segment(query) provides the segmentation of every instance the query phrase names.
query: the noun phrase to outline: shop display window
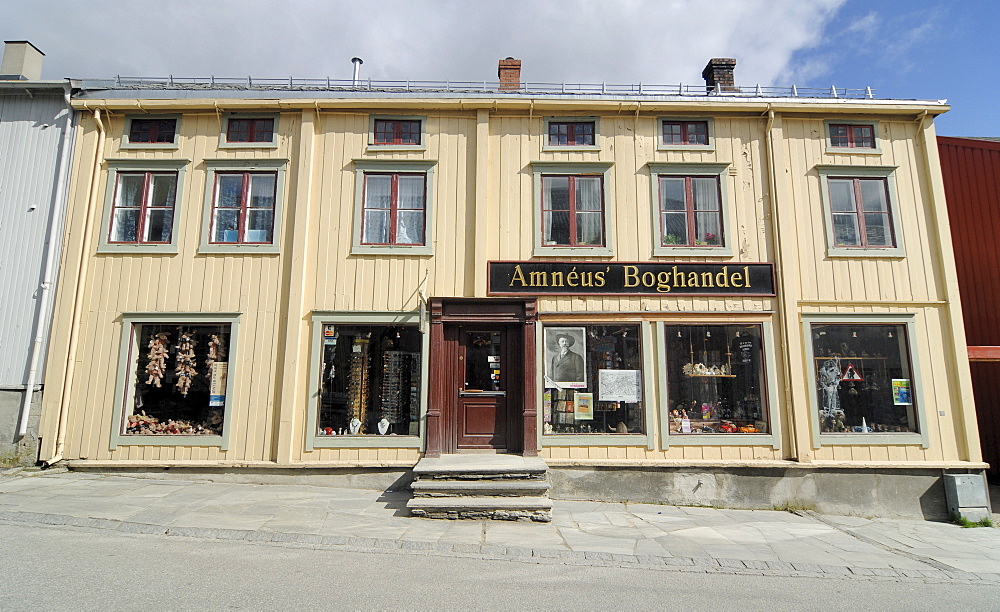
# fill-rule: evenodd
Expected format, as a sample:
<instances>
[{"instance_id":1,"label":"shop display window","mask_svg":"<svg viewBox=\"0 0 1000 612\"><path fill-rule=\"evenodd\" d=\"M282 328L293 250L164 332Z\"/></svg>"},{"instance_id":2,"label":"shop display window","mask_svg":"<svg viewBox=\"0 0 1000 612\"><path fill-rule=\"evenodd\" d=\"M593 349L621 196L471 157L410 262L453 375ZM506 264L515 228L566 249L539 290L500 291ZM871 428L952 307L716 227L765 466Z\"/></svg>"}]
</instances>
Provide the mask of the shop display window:
<instances>
[{"instance_id":1,"label":"shop display window","mask_svg":"<svg viewBox=\"0 0 1000 612\"><path fill-rule=\"evenodd\" d=\"M133 326L135 340L130 360L132 401L123 423L123 435L222 435L226 405L231 333L231 324L141 323Z\"/></svg>"},{"instance_id":2,"label":"shop display window","mask_svg":"<svg viewBox=\"0 0 1000 612\"><path fill-rule=\"evenodd\" d=\"M764 374L762 326L758 325L669 325L665 327L667 390L670 435L723 434L763 434L770 433Z\"/></svg>"},{"instance_id":3,"label":"shop display window","mask_svg":"<svg viewBox=\"0 0 1000 612\"><path fill-rule=\"evenodd\" d=\"M812 323L811 327L814 361L812 368L816 383L820 433L917 433L916 407L906 327L902 324L868 324L852 323L824 324Z\"/></svg>"},{"instance_id":4,"label":"shop display window","mask_svg":"<svg viewBox=\"0 0 1000 612\"><path fill-rule=\"evenodd\" d=\"M356 325L324 324L322 331L322 358L320 375L317 435L323 437L384 435L419 436L422 345L422 336L415 325Z\"/></svg>"},{"instance_id":5,"label":"shop display window","mask_svg":"<svg viewBox=\"0 0 1000 612\"><path fill-rule=\"evenodd\" d=\"M642 350L639 325L601 325L557 326L544 327L544 361L543 430L545 434L645 434L642 389Z\"/></svg>"}]
</instances>

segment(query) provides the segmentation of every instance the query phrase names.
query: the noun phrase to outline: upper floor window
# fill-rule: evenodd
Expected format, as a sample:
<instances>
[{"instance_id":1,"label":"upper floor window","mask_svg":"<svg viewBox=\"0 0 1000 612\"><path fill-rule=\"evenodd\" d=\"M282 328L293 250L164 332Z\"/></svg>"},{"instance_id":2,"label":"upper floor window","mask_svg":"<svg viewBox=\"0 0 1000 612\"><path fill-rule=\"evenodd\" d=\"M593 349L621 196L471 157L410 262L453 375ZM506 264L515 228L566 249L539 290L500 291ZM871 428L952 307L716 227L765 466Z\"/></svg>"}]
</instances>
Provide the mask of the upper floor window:
<instances>
[{"instance_id":1,"label":"upper floor window","mask_svg":"<svg viewBox=\"0 0 1000 612\"><path fill-rule=\"evenodd\" d=\"M226 172L220 171L215 173L215 184L211 218L210 243L219 244L272 244L273 238L277 176L277 172Z\"/></svg>"},{"instance_id":2,"label":"upper floor window","mask_svg":"<svg viewBox=\"0 0 1000 612\"><path fill-rule=\"evenodd\" d=\"M373 143L377 145L412 145L416 146L421 144L422 126L420 120L406 119L374 119Z\"/></svg>"},{"instance_id":3,"label":"upper floor window","mask_svg":"<svg viewBox=\"0 0 1000 612\"><path fill-rule=\"evenodd\" d=\"M244 118L232 117L228 119L226 137L227 143L272 143L274 138L274 131L275 121L273 117L250 117Z\"/></svg>"},{"instance_id":4,"label":"upper floor window","mask_svg":"<svg viewBox=\"0 0 1000 612\"><path fill-rule=\"evenodd\" d=\"M720 246L723 242L722 209L718 176L691 176L659 175L659 203L661 234L661 245L666 246Z\"/></svg>"},{"instance_id":5,"label":"upper floor window","mask_svg":"<svg viewBox=\"0 0 1000 612\"><path fill-rule=\"evenodd\" d=\"M549 121L548 126L548 146L594 146L596 142L595 122L591 121L582 122L564 121Z\"/></svg>"},{"instance_id":6,"label":"upper floor window","mask_svg":"<svg viewBox=\"0 0 1000 612\"><path fill-rule=\"evenodd\" d=\"M831 147L872 149L875 148L875 143L874 126L871 124L835 124L831 123L829 126L829 141Z\"/></svg>"},{"instance_id":7,"label":"upper floor window","mask_svg":"<svg viewBox=\"0 0 1000 612\"><path fill-rule=\"evenodd\" d=\"M108 244L167 244L171 242L178 176L178 172L118 172L114 197L112 201L111 222L108 238Z\"/></svg>"},{"instance_id":8,"label":"upper floor window","mask_svg":"<svg viewBox=\"0 0 1000 612\"><path fill-rule=\"evenodd\" d=\"M168 119L139 119L131 119L128 138L129 143L174 143L177 120L172 118Z\"/></svg>"},{"instance_id":9,"label":"upper floor window","mask_svg":"<svg viewBox=\"0 0 1000 612\"><path fill-rule=\"evenodd\" d=\"M361 245L425 245L425 227L426 207L425 202L426 178L424 173L379 173L373 172L364 174L364 183L362 234Z\"/></svg>"},{"instance_id":10,"label":"upper floor window","mask_svg":"<svg viewBox=\"0 0 1000 612\"><path fill-rule=\"evenodd\" d=\"M541 179L542 193L542 246L604 246L604 226L603 175L543 175Z\"/></svg>"},{"instance_id":11,"label":"upper floor window","mask_svg":"<svg viewBox=\"0 0 1000 612\"><path fill-rule=\"evenodd\" d=\"M709 145L709 130L707 121L672 121L666 120L662 122L662 144L667 145Z\"/></svg>"},{"instance_id":12,"label":"upper floor window","mask_svg":"<svg viewBox=\"0 0 1000 612\"><path fill-rule=\"evenodd\" d=\"M887 180L883 178L841 177L828 177L828 184L835 247L894 247L895 243L889 204Z\"/></svg>"}]
</instances>

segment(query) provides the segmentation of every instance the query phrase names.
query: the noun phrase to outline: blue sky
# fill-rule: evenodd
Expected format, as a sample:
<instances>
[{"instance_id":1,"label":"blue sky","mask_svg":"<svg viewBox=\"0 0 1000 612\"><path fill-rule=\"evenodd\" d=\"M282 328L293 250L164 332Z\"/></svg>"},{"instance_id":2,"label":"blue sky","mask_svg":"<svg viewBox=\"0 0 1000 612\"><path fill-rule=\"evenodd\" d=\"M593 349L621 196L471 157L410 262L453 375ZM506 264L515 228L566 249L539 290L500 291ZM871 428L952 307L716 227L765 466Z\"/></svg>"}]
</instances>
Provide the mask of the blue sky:
<instances>
[{"instance_id":1,"label":"blue sky","mask_svg":"<svg viewBox=\"0 0 1000 612\"><path fill-rule=\"evenodd\" d=\"M700 73L710 57L736 57L736 84L820 87L872 87L881 98L948 99L954 109L938 120L938 134L1000 136L1000 122L995 111L1000 1L972 0L286 0L280 3L268 0L22 0L5 5L0 30L4 40L30 40L47 54L42 78L137 76L223 76L351 78L351 56L364 57L363 78L495 81L497 60L509 55L523 60L523 80L536 82L702 84Z\"/></svg>"}]
</instances>

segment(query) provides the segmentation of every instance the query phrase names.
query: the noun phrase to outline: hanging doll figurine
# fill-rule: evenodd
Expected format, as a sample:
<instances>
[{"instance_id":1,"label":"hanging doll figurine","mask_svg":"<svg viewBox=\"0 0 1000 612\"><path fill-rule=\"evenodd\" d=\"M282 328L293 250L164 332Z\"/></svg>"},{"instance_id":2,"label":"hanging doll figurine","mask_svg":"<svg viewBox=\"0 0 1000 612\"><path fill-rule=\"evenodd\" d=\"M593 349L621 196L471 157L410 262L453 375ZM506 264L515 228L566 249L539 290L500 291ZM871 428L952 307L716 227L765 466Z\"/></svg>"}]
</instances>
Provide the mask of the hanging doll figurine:
<instances>
[{"instance_id":1,"label":"hanging doll figurine","mask_svg":"<svg viewBox=\"0 0 1000 612\"><path fill-rule=\"evenodd\" d=\"M195 369L196 363L195 356L193 348L196 343L193 332L189 331L181 331L179 334L178 345L176 357L177 364L175 368L175 372L178 377L176 385L177 388L184 397L188 394L193 378L197 374Z\"/></svg>"},{"instance_id":2,"label":"hanging doll figurine","mask_svg":"<svg viewBox=\"0 0 1000 612\"><path fill-rule=\"evenodd\" d=\"M206 361L206 377L212 377L212 365L217 361L222 362L226 362L226 350L225 341L218 335L212 334L208 345L209 349L208 353L208 357Z\"/></svg>"},{"instance_id":3,"label":"hanging doll figurine","mask_svg":"<svg viewBox=\"0 0 1000 612\"><path fill-rule=\"evenodd\" d=\"M151 384L157 387L162 387L162 379L165 373L166 368L165 361L168 354L169 340L168 338L169 334L165 332L161 332L154 335L150 340L148 344L149 351L147 355L148 361L146 368L146 372L148 376L146 384Z\"/></svg>"}]
</instances>

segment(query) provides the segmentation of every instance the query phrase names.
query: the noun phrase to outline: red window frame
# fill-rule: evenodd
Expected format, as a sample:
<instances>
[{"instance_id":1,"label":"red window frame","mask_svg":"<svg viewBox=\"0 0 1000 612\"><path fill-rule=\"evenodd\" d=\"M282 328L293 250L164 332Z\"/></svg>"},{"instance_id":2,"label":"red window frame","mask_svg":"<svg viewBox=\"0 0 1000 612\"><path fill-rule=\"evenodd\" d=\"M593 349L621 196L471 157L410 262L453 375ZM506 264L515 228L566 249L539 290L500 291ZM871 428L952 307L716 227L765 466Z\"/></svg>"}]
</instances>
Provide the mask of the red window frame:
<instances>
[{"instance_id":1,"label":"red window frame","mask_svg":"<svg viewBox=\"0 0 1000 612\"><path fill-rule=\"evenodd\" d=\"M548 141L548 146L594 146L596 142L596 126L594 121L551 121L548 125L549 130Z\"/></svg>"},{"instance_id":2,"label":"red window frame","mask_svg":"<svg viewBox=\"0 0 1000 612\"><path fill-rule=\"evenodd\" d=\"M829 130L830 146L840 148L856 148L875 149L875 140L874 127L869 124L829 124ZM834 134L835 130L840 131L841 129L844 133Z\"/></svg>"},{"instance_id":3,"label":"red window frame","mask_svg":"<svg viewBox=\"0 0 1000 612\"><path fill-rule=\"evenodd\" d=\"M227 142L234 143L269 143L273 141L274 128L275 118L243 118L233 117L228 120L227 127Z\"/></svg>"},{"instance_id":4,"label":"red window frame","mask_svg":"<svg viewBox=\"0 0 1000 612\"><path fill-rule=\"evenodd\" d=\"M707 121L663 121L661 125L661 141L663 145L678 146L696 146L709 144L709 133ZM667 126L677 127L676 140L673 138L675 134L671 129L670 140L668 140Z\"/></svg>"},{"instance_id":5,"label":"red window frame","mask_svg":"<svg viewBox=\"0 0 1000 612\"><path fill-rule=\"evenodd\" d=\"M723 204L721 190L721 182L718 176L692 175L676 175L660 174L657 179L659 183L659 220L661 232L661 246L678 246L704 248L716 248L724 245ZM664 242L668 233L664 221L665 214L681 212L674 210L668 210L664 208L664 190L663 183L664 179L683 179L685 188L684 203L687 222L686 243L672 245ZM716 210L696 210L695 205L693 184L695 179L714 179L717 206ZM711 240L707 235L699 239L697 232L696 213L709 213L714 212L717 218L718 232ZM710 242L713 238L717 242Z\"/></svg>"},{"instance_id":6,"label":"red window frame","mask_svg":"<svg viewBox=\"0 0 1000 612\"><path fill-rule=\"evenodd\" d=\"M397 119L374 119L374 127L373 143L379 145L421 145L421 120Z\"/></svg>"},{"instance_id":7,"label":"red window frame","mask_svg":"<svg viewBox=\"0 0 1000 612\"><path fill-rule=\"evenodd\" d=\"M238 171L226 172L220 171L215 173L215 183L213 191L213 196L209 234L209 243L214 244L230 245L237 244L274 244L275 217L277 199L277 172L271 171L258 171L244 172ZM271 238L266 241L253 241L245 240L246 228L250 207L248 203L251 184L251 177L256 175L269 175L273 177L275 190L272 194L272 221L270 230ZM221 178L226 176L242 176L237 234L237 241L220 241L215 239L216 222L218 217L217 210L233 210L233 208L218 206L219 198L219 187ZM262 206L257 210L263 210Z\"/></svg>"},{"instance_id":8,"label":"red window frame","mask_svg":"<svg viewBox=\"0 0 1000 612\"><path fill-rule=\"evenodd\" d=\"M129 134L129 143L173 143L175 139L177 119L142 119L136 118L131 120Z\"/></svg>"},{"instance_id":9,"label":"red window frame","mask_svg":"<svg viewBox=\"0 0 1000 612\"><path fill-rule=\"evenodd\" d=\"M853 249L884 248L888 249L896 247L895 234L887 179L879 177L856 177L832 176L827 178L827 188L830 189L830 181L851 181L853 186L854 200L854 211L835 211L832 191L829 192L833 229L833 237L836 247ZM858 244L837 244L836 225L833 220L839 215L851 215L857 220ZM880 183L884 194L885 210L881 211L866 210L864 205L863 194L861 187L862 181L870 181ZM869 244L866 221L865 217L870 214L876 214L885 216L885 223L888 230L888 244Z\"/></svg>"},{"instance_id":10,"label":"red window frame","mask_svg":"<svg viewBox=\"0 0 1000 612\"><path fill-rule=\"evenodd\" d=\"M173 222L171 223L170 232L166 241L145 240L147 216L150 208L159 209L164 209L168 208L175 212L177 195L176 190L178 171L136 171L134 172L116 172L115 190L112 200L112 205L108 230L108 244L150 244L159 245L172 243ZM118 200L122 177L143 175L143 184L138 211L138 221L136 229L136 240L132 241L113 240L116 222L117 211L126 208L130 209L135 207L121 207ZM150 206L152 179L154 175L172 176L174 181L174 200L170 207Z\"/></svg>"},{"instance_id":11,"label":"red window frame","mask_svg":"<svg viewBox=\"0 0 1000 612\"><path fill-rule=\"evenodd\" d=\"M365 182L362 195L362 217L360 243L366 246L425 246L427 233L427 182L425 173L417 172L366 172L363 177ZM419 242L411 242L397 243L397 237L399 205L399 180L400 176L411 177L421 177L423 184L423 207L419 209L402 209L406 211L413 211L420 210L423 214L423 225ZM389 176L391 181L389 216L389 241L384 243L376 242L367 242L365 238L367 234L367 210L387 210L382 208L369 208L368 203L368 179L374 176Z\"/></svg>"},{"instance_id":12,"label":"red window frame","mask_svg":"<svg viewBox=\"0 0 1000 612\"><path fill-rule=\"evenodd\" d=\"M567 244L545 242L544 233L542 237L542 246L549 247L604 247L607 242L606 233L604 179L604 175L579 175L547 174L541 176L541 211L542 217L541 226L544 232L547 214L568 212L569 231L569 240ZM600 211L577 210L577 197L576 182L578 178L599 179L600 201ZM579 214L595 214L599 214L601 219L601 244L581 243L577 240L578 218ZM568 206L567 210L550 208L550 202L545 199L547 181L559 178L568 178Z\"/></svg>"}]
</instances>

